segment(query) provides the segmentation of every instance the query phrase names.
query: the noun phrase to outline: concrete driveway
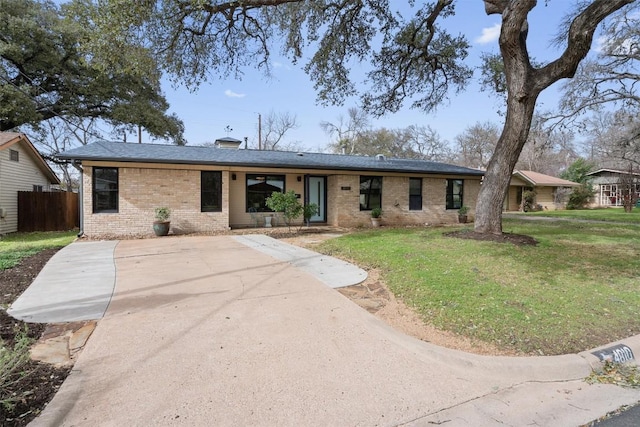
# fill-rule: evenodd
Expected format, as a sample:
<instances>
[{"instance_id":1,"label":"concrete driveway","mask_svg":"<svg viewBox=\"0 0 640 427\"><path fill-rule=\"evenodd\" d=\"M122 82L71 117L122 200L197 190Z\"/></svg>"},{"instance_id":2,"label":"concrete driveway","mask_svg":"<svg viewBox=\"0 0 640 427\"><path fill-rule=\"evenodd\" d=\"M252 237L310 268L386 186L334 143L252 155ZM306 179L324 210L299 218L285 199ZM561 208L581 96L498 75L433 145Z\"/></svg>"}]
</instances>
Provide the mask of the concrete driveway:
<instances>
[{"instance_id":1,"label":"concrete driveway","mask_svg":"<svg viewBox=\"0 0 640 427\"><path fill-rule=\"evenodd\" d=\"M590 386L581 380L589 373L591 360L587 354L534 358L483 357L440 348L398 333L304 270L244 245L229 236L212 237L184 237L121 241L115 247L116 284L113 298L66 382L44 413L31 424L37 426L363 426L432 425L445 422L447 426L518 425L575 426L594 419L619 406L640 401L640 392L602 385Z\"/></svg>"}]
</instances>

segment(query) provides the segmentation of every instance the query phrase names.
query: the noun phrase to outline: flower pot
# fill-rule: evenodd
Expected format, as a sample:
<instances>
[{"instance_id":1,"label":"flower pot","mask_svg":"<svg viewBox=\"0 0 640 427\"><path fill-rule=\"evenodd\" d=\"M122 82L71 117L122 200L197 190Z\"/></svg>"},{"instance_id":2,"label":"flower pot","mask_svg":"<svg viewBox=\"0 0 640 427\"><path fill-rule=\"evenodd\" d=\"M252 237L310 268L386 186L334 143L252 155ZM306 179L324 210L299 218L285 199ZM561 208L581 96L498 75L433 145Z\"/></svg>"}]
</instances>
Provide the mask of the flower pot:
<instances>
[{"instance_id":1,"label":"flower pot","mask_svg":"<svg viewBox=\"0 0 640 427\"><path fill-rule=\"evenodd\" d=\"M167 236L169 232L170 228L170 221L163 222L157 221L153 223L153 229L156 236Z\"/></svg>"},{"instance_id":2,"label":"flower pot","mask_svg":"<svg viewBox=\"0 0 640 427\"><path fill-rule=\"evenodd\" d=\"M264 218L265 222L265 228L271 228L272 226L272 218L271 216L267 216Z\"/></svg>"},{"instance_id":3,"label":"flower pot","mask_svg":"<svg viewBox=\"0 0 640 427\"><path fill-rule=\"evenodd\" d=\"M467 223L468 220L467 215L458 215L458 219L459 223Z\"/></svg>"},{"instance_id":4,"label":"flower pot","mask_svg":"<svg viewBox=\"0 0 640 427\"><path fill-rule=\"evenodd\" d=\"M374 227L380 227L380 218L373 218L372 216L371 220L373 228Z\"/></svg>"}]
</instances>

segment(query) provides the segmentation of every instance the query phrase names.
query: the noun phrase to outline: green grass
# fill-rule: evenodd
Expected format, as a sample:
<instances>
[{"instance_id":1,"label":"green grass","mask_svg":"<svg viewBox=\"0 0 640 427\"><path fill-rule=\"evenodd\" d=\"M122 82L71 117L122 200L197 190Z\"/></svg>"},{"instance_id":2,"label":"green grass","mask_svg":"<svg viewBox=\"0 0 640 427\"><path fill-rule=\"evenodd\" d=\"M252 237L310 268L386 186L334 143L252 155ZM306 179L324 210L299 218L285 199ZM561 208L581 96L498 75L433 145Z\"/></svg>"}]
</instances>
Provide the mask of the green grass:
<instances>
[{"instance_id":1,"label":"green grass","mask_svg":"<svg viewBox=\"0 0 640 427\"><path fill-rule=\"evenodd\" d=\"M539 245L522 247L509 244L450 238L442 234L452 228L392 229L359 232L325 242L319 250L354 261L362 266L380 268L384 280L395 295L423 316L425 321L443 329L529 354L561 354L583 351L621 338L640 333L640 227L620 224L575 223L563 221L546 222L518 220L504 220L504 232L531 235L539 241Z\"/></svg>"},{"instance_id":2,"label":"green grass","mask_svg":"<svg viewBox=\"0 0 640 427\"><path fill-rule=\"evenodd\" d=\"M602 221L620 222L635 223L640 224L640 208L634 208L631 213L626 213L623 208L602 208L598 209L568 210L533 212L522 214L528 216L538 216L551 217L565 219L576 219Z\"/></svg>"},{"instance_id":3,"label":"green grass","mask_svg":"<svg viewBox=\"0 0 640 427\"><path fill-rule=\"evenodd\" d=\"M76 236L76 231L68 232L44 232L22 233L15 233L4 236L0 238L0 270L10 268L16 265L24 258L35 254L45 249L65 246L72 242Z\"/></svg>"}]
</instances>

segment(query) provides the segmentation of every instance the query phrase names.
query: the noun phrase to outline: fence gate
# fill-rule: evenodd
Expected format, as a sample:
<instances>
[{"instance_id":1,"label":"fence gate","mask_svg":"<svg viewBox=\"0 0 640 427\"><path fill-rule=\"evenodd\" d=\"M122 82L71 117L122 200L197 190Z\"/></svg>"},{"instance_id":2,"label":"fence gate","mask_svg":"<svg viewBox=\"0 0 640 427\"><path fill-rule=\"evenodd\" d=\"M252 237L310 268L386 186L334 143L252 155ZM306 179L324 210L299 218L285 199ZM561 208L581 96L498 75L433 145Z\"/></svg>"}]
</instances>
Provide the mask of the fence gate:
<instances>
[{"instance_id":1,"label":"fence gate","mask_svg":"<svg viewBox=\"0 0 640 427\"><path fill-rule=\"evenodd\" d=\"M79 227L79 199L77 193L69 192L36 192L18 191L18 232L45 231L60 231L71 230Z\"/></svg>"}]
</instances>

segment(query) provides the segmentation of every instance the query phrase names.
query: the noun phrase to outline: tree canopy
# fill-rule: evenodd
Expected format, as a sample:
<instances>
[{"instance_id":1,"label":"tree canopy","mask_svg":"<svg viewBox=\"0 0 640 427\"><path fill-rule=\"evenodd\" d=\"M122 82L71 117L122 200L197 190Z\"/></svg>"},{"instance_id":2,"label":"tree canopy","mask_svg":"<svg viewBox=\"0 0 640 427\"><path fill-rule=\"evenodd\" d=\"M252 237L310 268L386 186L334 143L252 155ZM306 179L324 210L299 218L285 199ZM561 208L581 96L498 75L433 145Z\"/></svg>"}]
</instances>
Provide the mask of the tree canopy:
<instances>
[{"instance_id":1,"label":"tree canopy","mask_svg":"<svg viewBox=\"0 0 640 427\"><path fill-rule=\"evenodd\" d=\"M102 60L109 61L111 52L126 40L137 39L152 46L159 62L171 75L190 86L196 86L207 78L241 77L246 66L255 66L268 74L270 70L270 59L273 52L286 55L295 63L305 59L304 68L316 86L319 103L341 105L348 97L359 94L364 109L375 115L396 111L406 102L425 111L433 109L447 97L449 91L463 89L472 75L472 69L463 63L469 46L463 36L453 36L435 22L440 18L454 15L453 0L413 5L415 13L407 18L396 13L386 0L340 1L265 0L242 2L218 2L194 0L143 1L105 0L99 3L95 20L100 36L91 40L92 51L100 52ZM356 62L368 62L371 66L365 87L351 75ZM316 52L306 52L309 46Z\"/></svg>"},{"instance_id":2,"label":"tree canopy","mask_svg":"<svg viewBox=\"0 0 640 427\"><path fill-rule=\"evenodd\" d=\"M111 57L107 67L105 61L98 61L99 56L83 48L82 42L92 37L95 29L85 18L94 10L91 1L78 0L73 9L61 8L50 1L26 0L3 0L0 12L0 59L0 132L26 125L36 126L42 122L54 118L73 120L99 118L115 126L142 126L152 137L169 140L183 145L183 124L176 116L167 113L169 106L160 89L160 74L150 51L139 44L129 43L111 51ZM144 74L131 65L136 63L146 64ZM70 10L84 12L84 16L70 14Z\"/></svg>"}]
</instances>

